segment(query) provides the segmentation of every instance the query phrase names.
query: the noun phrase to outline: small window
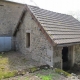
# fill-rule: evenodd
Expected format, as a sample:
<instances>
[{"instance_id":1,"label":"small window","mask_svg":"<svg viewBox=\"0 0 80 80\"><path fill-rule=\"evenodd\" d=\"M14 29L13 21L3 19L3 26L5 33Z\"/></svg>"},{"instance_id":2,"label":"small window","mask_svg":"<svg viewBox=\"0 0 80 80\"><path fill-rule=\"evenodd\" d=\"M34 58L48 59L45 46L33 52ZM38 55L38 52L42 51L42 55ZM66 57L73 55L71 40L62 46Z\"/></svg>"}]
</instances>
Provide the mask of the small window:
<instances>
[{"instance_id":1,"label":"small window","mask_svg":"<svg viewBox=\"0 0 80 80\"><path fill-rule=\"evenodd\" d=\"M26 47L29 48L30 46L30 33L26 33Z\"/></svg>"}]
</instances>

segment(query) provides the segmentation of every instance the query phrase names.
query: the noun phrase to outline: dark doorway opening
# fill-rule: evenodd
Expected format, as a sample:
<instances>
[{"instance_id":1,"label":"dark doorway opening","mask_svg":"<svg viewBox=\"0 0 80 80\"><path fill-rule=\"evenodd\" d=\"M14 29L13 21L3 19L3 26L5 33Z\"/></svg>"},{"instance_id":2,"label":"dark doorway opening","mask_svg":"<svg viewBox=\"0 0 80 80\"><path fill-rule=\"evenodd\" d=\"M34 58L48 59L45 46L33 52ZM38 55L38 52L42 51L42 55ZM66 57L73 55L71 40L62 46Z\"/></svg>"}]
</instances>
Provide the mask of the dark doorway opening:
<instances>
[{"instance_id":1,"label":"dark doorway opening","mask_svg":"<svg viewBox=\"0 0 80 80\"><path fill-rule=\"evenodd\" d=\"M68 61L68 54L69 50L68 52L68 47L63 47L62 52L62 61L63 65L62 66L63 70L66 70L64 71L69 70Z\"/></svg>"}]
</instances>

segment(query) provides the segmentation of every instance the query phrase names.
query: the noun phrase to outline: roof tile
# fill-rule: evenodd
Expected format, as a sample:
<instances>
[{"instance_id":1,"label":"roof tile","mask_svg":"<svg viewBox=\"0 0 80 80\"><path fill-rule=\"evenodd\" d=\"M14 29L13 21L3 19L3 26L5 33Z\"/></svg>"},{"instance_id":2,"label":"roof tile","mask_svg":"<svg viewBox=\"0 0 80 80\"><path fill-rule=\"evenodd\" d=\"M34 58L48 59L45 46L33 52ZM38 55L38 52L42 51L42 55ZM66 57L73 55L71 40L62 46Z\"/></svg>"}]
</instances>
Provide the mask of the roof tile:
<instances>
[{"instance_id":1,"label":"roof tile","mask_svg":"<svg viewBox=\"0 0 80 80\"><path fill-rule=\"evenodd\" d=\"M55 43L58 45L66 44L73 43L77 42L80 43L80 22L76 19L70 15L63 14L50 11L46 10L40 8L35 6L29 6L31 5L28 6L31 11L38 21L39 21L41 25L50 37L54 42Z\"/></svg>"}]
</instances>

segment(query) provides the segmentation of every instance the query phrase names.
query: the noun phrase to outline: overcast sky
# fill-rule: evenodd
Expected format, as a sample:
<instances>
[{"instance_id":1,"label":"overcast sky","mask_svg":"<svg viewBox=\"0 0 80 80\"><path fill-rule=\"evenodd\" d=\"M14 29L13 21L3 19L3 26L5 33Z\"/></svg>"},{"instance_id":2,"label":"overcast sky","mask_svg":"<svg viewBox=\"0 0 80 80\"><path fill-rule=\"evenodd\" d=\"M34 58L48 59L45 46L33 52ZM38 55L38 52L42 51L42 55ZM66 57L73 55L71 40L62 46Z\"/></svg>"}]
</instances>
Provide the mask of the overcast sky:
<instances>
[{"instance_id":1,"label":"overcast sky","mask_svg":"<svg viewBox=\"0 0 80 80\"><path fill-rule=\"evenodd\" d=\"M46 9L57 12L63 13L67 13L73 11L80 11L80 0L11 0L17 2L24 3L32 5L36 5L42 8Z\"/></svg>"}]
</instances>

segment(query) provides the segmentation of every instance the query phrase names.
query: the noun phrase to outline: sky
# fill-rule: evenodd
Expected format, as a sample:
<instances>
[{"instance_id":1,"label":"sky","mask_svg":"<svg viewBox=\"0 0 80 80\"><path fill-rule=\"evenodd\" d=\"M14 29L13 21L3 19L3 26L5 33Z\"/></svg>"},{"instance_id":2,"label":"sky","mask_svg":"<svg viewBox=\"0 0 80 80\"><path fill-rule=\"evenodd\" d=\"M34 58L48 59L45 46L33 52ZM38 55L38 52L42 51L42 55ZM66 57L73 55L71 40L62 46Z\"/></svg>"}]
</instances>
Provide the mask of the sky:
<instances>
[{"instance_id":1,"label":"sky","mask_svg":"<svg viewBox=\"0 0 80 80\"><path fill-rule=\"evenodd\" d=\"M62 13L66 13L73 12L80 11L80 0L11 0L13 1L27 4L34 5L35 5L41 8L49 10L56 12Z\"/></svg>"}]
</instances>

